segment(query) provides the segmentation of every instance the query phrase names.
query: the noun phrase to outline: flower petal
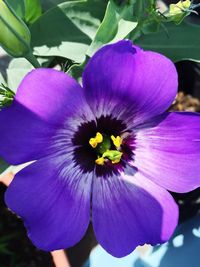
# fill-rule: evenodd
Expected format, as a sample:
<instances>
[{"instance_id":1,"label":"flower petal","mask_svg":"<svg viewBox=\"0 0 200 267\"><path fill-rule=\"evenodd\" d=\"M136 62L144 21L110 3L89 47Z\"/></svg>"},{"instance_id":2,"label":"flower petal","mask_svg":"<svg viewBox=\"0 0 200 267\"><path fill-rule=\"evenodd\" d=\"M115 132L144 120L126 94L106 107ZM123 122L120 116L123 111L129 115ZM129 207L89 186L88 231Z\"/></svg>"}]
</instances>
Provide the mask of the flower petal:
<instances>
[{"instance_id":1,"label":"flower petal","mask_svg":"<svg viewBox=\"0 0 200 267\"><path fill-rule=\"evenodd\" d=\"M200 115L196 113L182 112L180 113L175 112L171 113L167 113L152 120L137 129L136 140L136 147L133 165L138 168L138 170L154 182L163 187L174 192L180 192L178 193L188 192L200 186Z\"/></svg>"},{"instance_id":2,"label":"flower petal","mask_svg":"<svg viewBox=\"0 0 200 267\"><path fill-rule=\"evenodd\" d=\"M37 247L46 251L61 249L72 246L82 238L88 226L90 217L90 200L91 184L92 178L90 174L83 175L77 168L73 166L72 162L60 157L54 158L44 158L32 164L18 173L9 187L6 192L5 200L9 208L25 220L25 225L28 231L28 236Z\"/></svg>"},{"instance_id":3,"label":"flower petal","mask_svg":"<svg viewBox=\"0 0 200 267\"><path fill-rule=\"evenodd\" d=\"M12 164L18 164L38 159L49 153L48 148L51 138L55 133L57 129L63 127L60 125L64 122L66 127L67 121L71 128L75 128L81 121L85 121L91 119L92 113L84 98L82 89L76 81L62 72L51 69L38 69L29 73L24 79L19 87L14 101L11 107L3 109L0 113L0 123L1 127L0 136L0 155Z\"/></svg>"},{"instance_id":4,"label":"flower petal","mask_svg":"<svg viewBox=\"0 0 200 267\"><path fill-rule=\"evenodd\" d=\"M24 79L18 89L16 96L16 100L28 109L45 121L52 124L58 124L67 118L66 116L70 117L77 113L77 109L80 113L79 116L84 116L84 118L87 118L88 112L91 113L88 106L86 104L85 98L83 94L83 90L79 84L72 78L63 72L52 69L41 68L31 71Z\"/></svg>"},{"instance_id":5,"label":"flower petal","mask_svg":"<svg viewBox=\"0 0 200 267\"><path fill-rule=\"evenodd\" d=\"M7 160L11 164L15 165L34 160L39 158L49 153L49 141L54 134L55 129L42 120L37 116L16 101L14 101L11 107L3 109L0 113L0 123L1 127L0 136L0 156Z\"/></svg>"},{"instance_id":6,"label":"flower petal","mask_svg":"<svg viewBox=\"0 0 200 267\"><path fill-rule=\"evenodd\" d=\"M108 45L99 50L90 60L84 71L83 78L83 85L88 102L97 115L99 116L103 114L106 115L112 112L112 114L125 117L131 113L134 119L134 125L141 123L154 116L160 114L168 108L174 99L177 92L177 75L175 67L171 61L162 55L154 52L144 51L138 47L132 45L132 42L124 40L114 44Z\"/></svg>"},{"instance_id":7,"label":"flower petal","mask_svg":"<svg viewBox=\"0 0 200 267\"><path fill-rule=\"evenodd\" d=\"M116 257L122 257L127 255L133 251L137 246L147 243L154 245L158 243L162 243L169 239L173 232L177 224L178 216L178 208L172 197L167 191L148 180L139 173L136 173L133 177L125 176L120 179L117 177L111 177L107 179L95 179L93 185L92 214L94 231L98 241L106 251Z\"/></svg>"}]
</instances>

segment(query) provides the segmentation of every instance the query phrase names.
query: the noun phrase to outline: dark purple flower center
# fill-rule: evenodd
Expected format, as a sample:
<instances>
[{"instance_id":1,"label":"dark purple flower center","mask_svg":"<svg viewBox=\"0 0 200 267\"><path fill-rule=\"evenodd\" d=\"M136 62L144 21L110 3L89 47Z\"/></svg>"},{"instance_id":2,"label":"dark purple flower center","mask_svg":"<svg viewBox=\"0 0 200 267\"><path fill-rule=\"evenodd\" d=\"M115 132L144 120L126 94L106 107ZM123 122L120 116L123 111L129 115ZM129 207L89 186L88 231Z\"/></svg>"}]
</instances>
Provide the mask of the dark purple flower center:
<instances>
[{"instance_id":1,"label":"dark purple flower center","mask_svg":"<svg viewBox=\"0 0 200 267\"><path fill-rule=\"evenodd\" d=\"M72 142L74 147L74 158L75 162L79 165L84 173L93 171L95 170L97 176L104 176L111 175L114 173L120 173L118 172L127 166L128 161L132 159L133 155L133 150L130 144L134 137L131 131L127 131L127 126L120 120L115 119L110 116L101 116L99 119L81 124L78 129L74 135ZM115 137L119 137L117 141L122 140L122 142L118 148L113 141ZM96 139L100 141L95 144L96 137L102 137L102 139ZM94 145L90 144L91 139L94 139ZM103 156L103 164L97 162L102 159Z\"/></svg>"}]
</instances>

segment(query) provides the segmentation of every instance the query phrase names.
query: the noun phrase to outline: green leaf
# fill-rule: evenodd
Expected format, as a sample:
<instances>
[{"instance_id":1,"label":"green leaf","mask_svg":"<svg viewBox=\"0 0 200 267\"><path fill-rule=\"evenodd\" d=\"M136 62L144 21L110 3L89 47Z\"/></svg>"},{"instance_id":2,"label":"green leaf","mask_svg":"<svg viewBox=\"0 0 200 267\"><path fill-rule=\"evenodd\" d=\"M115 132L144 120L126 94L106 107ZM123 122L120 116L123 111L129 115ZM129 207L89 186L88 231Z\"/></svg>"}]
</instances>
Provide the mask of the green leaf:
<instances>
[{"instance_id":1,"label":"green leaf","mask_svg":"<svg viewBox=\"0 0 200 267\"><path fill-rule=\"evenodd\" d=\"M42 6L42 10L45 11L46 11L51 8L56 6L56 5L66 2L78 1L76 0L40 0ZM84 2L85 2L85 0L81 0ZM102 2L104 1L106 0L102 0Z\"/></svg>"},{"instance_id":2,"label":"green leaf","mask_svg":"<svg viewBox=\"0 0 200 267\"><path fill-rule=\"evenodd\" d=\"M46 11L51 8L54 7L54 6L64 2L66 2L66 0L41 0L42 10L45 11Z\"/></svg>"},{"instance_id":3,"label":"green leaf","mask_svg":"<svg viewBox=\"0 0 200 267\"><path fill-rule=\"evenodd\" d=\"M6 0L18 16L23 19L26 23L31 24L41 16L42 12L40 1L41 0Z\"/></svg>"},{"instance_id":4,"label":"green leaf","mask_svg":"<svg viewBox=\"0 0 200 267\"><path fill-rule=\"evenodd\" d=\"M41 16L42 12L40 1L41 0L24 0L25 6L25 17L24 17L26 22L30 24L31 24L35 21Z\"/></svg>"},{"instance_id":5,"label":"green leaf","mask_svg":"<svg viewBox=\"0 0 200 267\"><path fill-rule=\"evenodd\" d=\"M4 172L9 166L9 164L5 162L1 157L0 160L0 174Z\"/></svg>"},{"instance_id":6,"label":"green leaf","mask_svg":"<svg viewBox=\"0 0 200 267\"><path fill-rule=\"evenodd\" d=\"M174 23L170 23L164 24L165 28L162 28L160 32L141 36L139 39L135 40L135 43L140 46L146 50L152 50L163 54L168 57L175 62L188 59L188 60L199 61L200 59L200 26L198 25L190 24L185 22L178 26L174 25Z\"/></svg>"},{"instance_id":7,"label":"green leaf","mask_svg":"<svg viewBox=\"0 0 200 267\"><path fill-rule=\"evenodd\" d=\"M127 4L122 6L118 6L112 1L110 1L107 7L105 15L103 21L100 26L92 43L87 52L87 55L91 56L103 45L108 43L112 43L125 38L137 25L137 22L133 20L132 11L133 6L131 4Z\"/></svg>"},{"instance_id":8,"label":"green leaf","mask_svg":"<svg viewBox=\"0 0 200 267\"><path fill-rule=\"evenodd\" d=\"M92 40L95 35L98 28L103 17L107 2L107 0L78 0L76 1L68 1L57 6L53 8L48 11L43 15L33 24L31 28L32 38L32 45L34 48L34 54L40 56L60 56L65 57L78 63L84 62L86 52Z\"/></svg>"}]
</instances>

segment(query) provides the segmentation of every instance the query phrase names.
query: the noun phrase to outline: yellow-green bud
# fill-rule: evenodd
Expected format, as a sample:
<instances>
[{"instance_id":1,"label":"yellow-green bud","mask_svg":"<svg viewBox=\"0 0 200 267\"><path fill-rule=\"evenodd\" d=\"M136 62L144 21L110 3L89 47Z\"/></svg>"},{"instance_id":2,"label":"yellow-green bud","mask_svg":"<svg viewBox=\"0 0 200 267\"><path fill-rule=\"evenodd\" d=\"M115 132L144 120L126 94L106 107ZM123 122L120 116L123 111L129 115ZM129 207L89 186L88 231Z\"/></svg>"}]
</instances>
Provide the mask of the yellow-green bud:
<instances>
[{"instance_id":1,"label":"yellow-green bud","mask_svg":"<svg viewBox=\"0 0 200 267\"><path fill-rule=\"evenodd\" d=\"M170 4L169 11L167 15L169 18L177 24L181 23L184 18L184 17L188 16L191 12L190 8L191 6L191 2L190 0L187 0L183 1L179 1L178 3L174 4Z\"/></svg>"},{"instance_id":2,"label":"yellow-green bud","mask_svg":"<svg viewBox=\"0 0 200 267\"><path fill-rule=\"evenodd\" d=\"M7 3L2 0L0 0L0 46L2 46L6 52L13 56L14 57L21 57L29 53L30 51L30 41L31 37L30 32L28 28L25 24L14 12L8 5Z\"/></svg>"}]
</instances>

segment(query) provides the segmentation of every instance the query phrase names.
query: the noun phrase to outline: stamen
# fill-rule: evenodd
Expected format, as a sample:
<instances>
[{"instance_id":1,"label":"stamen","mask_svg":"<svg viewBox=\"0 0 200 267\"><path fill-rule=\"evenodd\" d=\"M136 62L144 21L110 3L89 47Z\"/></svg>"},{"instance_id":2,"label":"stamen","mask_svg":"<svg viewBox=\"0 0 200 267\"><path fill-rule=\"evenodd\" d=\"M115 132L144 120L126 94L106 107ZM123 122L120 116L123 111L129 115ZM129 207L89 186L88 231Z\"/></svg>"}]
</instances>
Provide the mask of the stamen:
<instances>
[{"instance_id":1,"label":"stamen","mask_svg":"<svg viewBox=\"0 0 200 267\"><path fill-rule=\"evenodd\" d=\"M95 137L97 141L97 143L101 143L103 141L103 137L101 133L97 132L96 137Z\"/></svg>"},{"instance_id":2,"label":"stamen","mask_svg":"<svg viewBox=\"0 0 200 267\"><path fill-rule=\"evenodd\" d=\"M98 157L95 161L96 164L100 165L104 165L105 162L109 160L114 164L119 163L121 159L122 155L122 152L119 151L119 149L122 143L122 140L120 136L115 137L113 134L111 137L104 135L104 137L101 133L97 132L95 137L90 138L89 141L90 146L91 146L96 149L96 154L97 152ZM110 141L111 139L113 143L116 148L116 150L110 150L111 146L111 141Z\"/></svg>"},{"instance_id":3,"label":"stamen","mask_svg":"<svg viewBox=\"0 0 200 267\"><path fill-rule=\"evenodd\" d=\"M97 145L97 143L95 139L96 138L90 138L89 143L94 149Z\"/></svg>"},{"instance_id":4,"label":"stamen","mask_svg":"<svg viewBox=\"0 0 200 267\"><path fill-rule=\"evenodd\" d=\"M104 165L104 163L105 159L102 157L101 157L95 160L96 165L97 164L100 165Z\"/></svg>"},{"instance_id":5,"label":"stamen","mask_svg":"<svg viewBox=\"0 0 200 267\"><path fill-rule=\"evenodd\" d=\"M103 137L101 133L97 132L95 137L94 138L90 138L89 143L93 148L96 148L98 144L103 142Z\"/></svg>"},{"instance_id":6,"label":"stamen","mask_svg":"<svg viewBox=\"0 0 200 267\"><path fill-rule=\"evenodd\" d=\"M114 137L112 134L111 136L111 140L112 140L115 147L118 148L121 146L122 142L122 140L120 136Z\"/></svg>"}]
</instances>

